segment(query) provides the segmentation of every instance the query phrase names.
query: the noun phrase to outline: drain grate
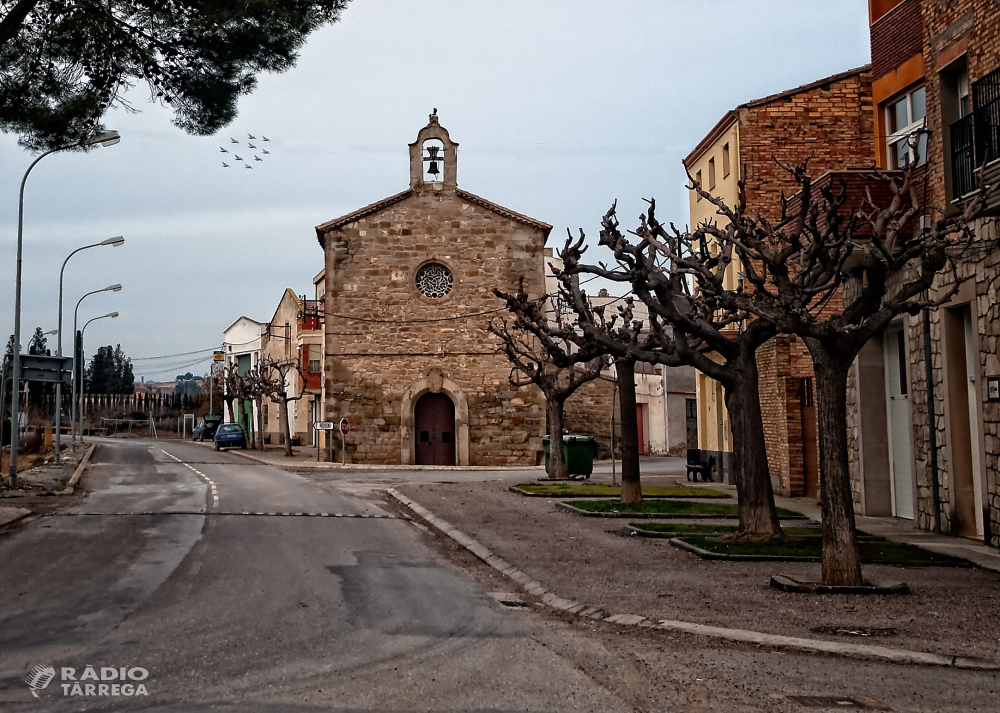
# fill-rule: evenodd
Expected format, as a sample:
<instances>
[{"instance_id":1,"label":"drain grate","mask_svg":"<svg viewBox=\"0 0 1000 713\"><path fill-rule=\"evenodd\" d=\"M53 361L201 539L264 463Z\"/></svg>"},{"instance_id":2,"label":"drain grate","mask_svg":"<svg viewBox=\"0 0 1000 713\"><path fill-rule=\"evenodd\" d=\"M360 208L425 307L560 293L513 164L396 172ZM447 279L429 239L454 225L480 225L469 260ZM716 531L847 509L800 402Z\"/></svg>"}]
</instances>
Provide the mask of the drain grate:
<instances>
[{"instance_id":1,"label":"drain grate","mask_svg":"<svg viewBox=\"0 0 1000 713\"><path fill-rule=\"evenodd\" d=\"M488 594L504 607L517 608L528 607L529 605L523 601L521 595L515 593L503 592L491 592Z\"/></svg>"},{"instance_id":2,"label":"drain grate","mask_svg":"<svg viewBox=\"0 0 1000 713\"><path fill-rule=\"evenodd\" d=\"M895 627L859 627L843 626L821 625L811 629L811 633L834 635L864 637L887 637L896 635L898 632Z\"/></svg>"},{"instance_id":3,"label":"drain grate","mask_svg":"<svg viewBox=\"0 0 1000 713\"><path fill-rule=\"evenodd\" d=\"M869 708L866 704L853 698L841 696L789 696L790 699L804 706L811 707L844 708Z\"/></svg>"}]
</instances>

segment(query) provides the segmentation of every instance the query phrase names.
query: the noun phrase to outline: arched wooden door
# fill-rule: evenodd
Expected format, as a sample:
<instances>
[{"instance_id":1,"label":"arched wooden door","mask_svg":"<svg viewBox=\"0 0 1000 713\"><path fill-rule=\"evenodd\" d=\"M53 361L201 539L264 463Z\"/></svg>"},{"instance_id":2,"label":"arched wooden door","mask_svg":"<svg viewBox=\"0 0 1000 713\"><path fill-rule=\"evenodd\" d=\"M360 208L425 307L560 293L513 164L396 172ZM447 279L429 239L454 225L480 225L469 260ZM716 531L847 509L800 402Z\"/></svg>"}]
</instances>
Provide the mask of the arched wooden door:
<instances>
[{"instance_id":1,"label":"arched wooden door","mask_svg":"<svg viewBox=\"0 0 1000 713\"><path fill-rule=\"evenodd\" d=\"M415 463L419 465L455 465L455 406L447 395L440 393L427 393L418 400L414 408L414 427L416 443L414 451Z\"/></svg>"}]
</instances>

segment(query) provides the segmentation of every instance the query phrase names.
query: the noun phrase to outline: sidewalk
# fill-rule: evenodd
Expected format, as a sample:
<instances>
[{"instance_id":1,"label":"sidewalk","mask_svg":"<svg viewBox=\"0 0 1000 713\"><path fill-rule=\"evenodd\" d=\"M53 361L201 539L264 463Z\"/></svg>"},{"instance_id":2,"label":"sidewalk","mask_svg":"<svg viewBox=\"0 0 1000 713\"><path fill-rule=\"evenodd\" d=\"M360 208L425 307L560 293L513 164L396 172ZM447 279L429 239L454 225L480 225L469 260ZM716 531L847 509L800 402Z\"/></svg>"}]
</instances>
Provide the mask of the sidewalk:
<instances>
[{"instance_id":1,"label":"sidewalk","mask_svg":"<svg viewBox=\"0 0 1000 713\"><path fill-rule=\"evenodd\" d=\"M1000 574L980 569L865 566L867 577L908 582L912 593L899 596L786 594L768 586L771 575L783 574L798 578L818 578L818 563L708 562L671 546L667 540L623 536L622 529L629 521L579 517L556 507L554 499L524 497L508 492L506 482L396 485L397 490L465 534L559 598L654 621L667 620L808 639L867 644L936 654L1000 661ZM889 636L843 636L824 632L841 630L860 631L867 629L889 630ZM816 506L783 499L780 504L816 516Z\"/></svg>"},{"instance_id":2,"label":"sidewalk","mask_svg":"<svg viewBox=\"0 0 1000 713\"><path fill-rule=\"evenodd\" d=\"M944 535L917 529L911 520L889 517L870 517L857 515L856 520L857 528L872 535L884 538L892 542L910 544L936 552L966 559L985 569L1000 573L1000 549L992 548L981 541ZM776 495L775 500L777 506L800 512L817 521L821 520L821 509L818 501L805 498L788 498ZM730 493L735 497L735 486L715 485L717 489Z\"/></svg>"}]
</instances>

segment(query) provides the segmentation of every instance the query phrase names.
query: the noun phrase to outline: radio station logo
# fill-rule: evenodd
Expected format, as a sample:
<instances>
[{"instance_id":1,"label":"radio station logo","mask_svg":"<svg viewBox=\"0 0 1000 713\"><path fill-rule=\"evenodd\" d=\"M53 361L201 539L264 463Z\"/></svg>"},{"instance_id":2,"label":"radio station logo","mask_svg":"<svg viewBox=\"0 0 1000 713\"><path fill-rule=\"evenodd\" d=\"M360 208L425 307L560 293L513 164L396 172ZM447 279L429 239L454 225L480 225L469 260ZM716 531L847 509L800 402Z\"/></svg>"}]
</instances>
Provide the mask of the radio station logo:
<instances>
[{"instance_id":1,"label":"radio station logo","mask_svg":"<svg viewBox=\"0 0 1000 713\"><path fill-rule=\"evenodd\" d=\"M96 667L88 664L80 671L72 667L61 667L58 672L59 685L63 696L149 696L148 690L144 682L149 678L149 672L145 668L123 666L119 667L107 666ZM24 680L28 686L33 697L39 698L38 692L46 689L57 677L57 672L54 667L46 665L35 665Z\"/></svg>"}]
</instances>

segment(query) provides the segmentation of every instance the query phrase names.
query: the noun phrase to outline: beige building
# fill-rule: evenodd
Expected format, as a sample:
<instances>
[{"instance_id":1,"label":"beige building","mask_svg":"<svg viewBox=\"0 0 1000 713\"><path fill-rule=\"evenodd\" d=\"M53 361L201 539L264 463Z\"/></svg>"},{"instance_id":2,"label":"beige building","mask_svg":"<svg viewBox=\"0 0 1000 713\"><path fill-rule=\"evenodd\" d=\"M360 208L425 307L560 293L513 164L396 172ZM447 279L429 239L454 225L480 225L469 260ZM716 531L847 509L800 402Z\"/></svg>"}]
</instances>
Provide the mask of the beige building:
<instances>
[{"instance_id":1,"label":"beige building","mask_svg":"<svg viewBox=\"0 0 1000 713\"><path fill-rule=\"evenodd\" d=\"M294 366L286 371L285 393L296 399L288 404L289 427L293 440L301 445L315 445L313 424L321 419L323 319L321 302L297 295L289 287L284 292L272 318L264 327L261 338L261 355L264 360ZM281 444L284 438L279 419L281 402L264 399L264 429L266 442Z\"/></svg>"}]
</instances>

